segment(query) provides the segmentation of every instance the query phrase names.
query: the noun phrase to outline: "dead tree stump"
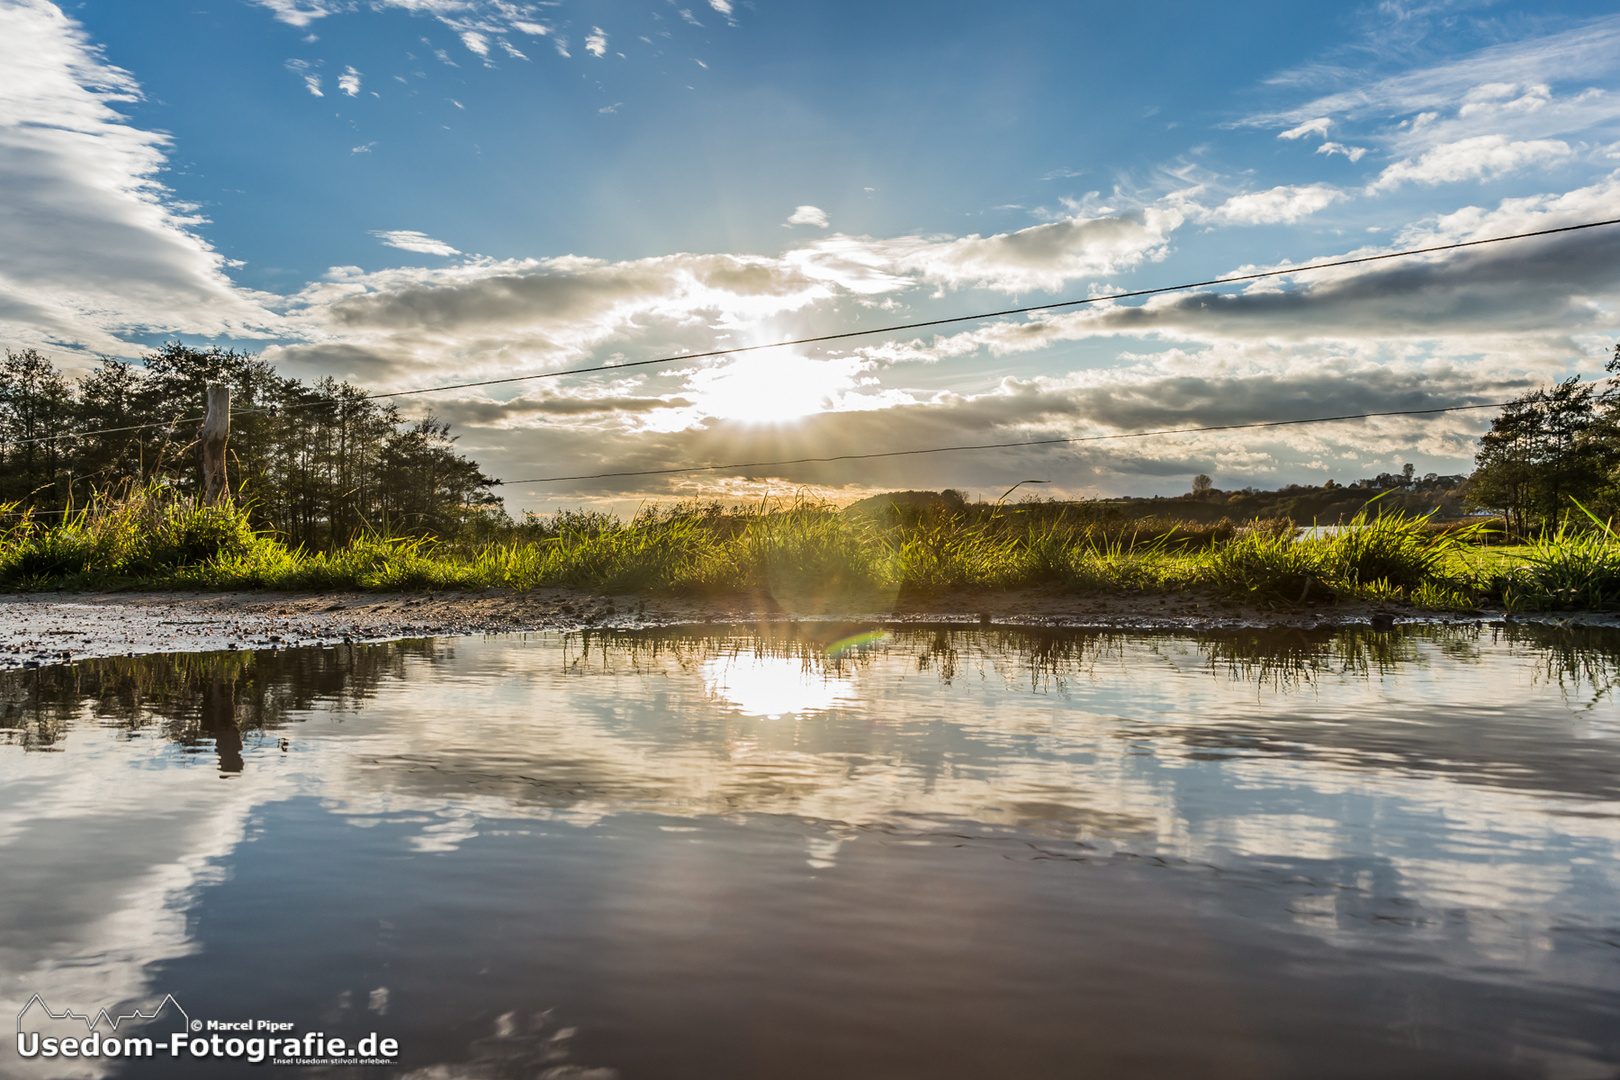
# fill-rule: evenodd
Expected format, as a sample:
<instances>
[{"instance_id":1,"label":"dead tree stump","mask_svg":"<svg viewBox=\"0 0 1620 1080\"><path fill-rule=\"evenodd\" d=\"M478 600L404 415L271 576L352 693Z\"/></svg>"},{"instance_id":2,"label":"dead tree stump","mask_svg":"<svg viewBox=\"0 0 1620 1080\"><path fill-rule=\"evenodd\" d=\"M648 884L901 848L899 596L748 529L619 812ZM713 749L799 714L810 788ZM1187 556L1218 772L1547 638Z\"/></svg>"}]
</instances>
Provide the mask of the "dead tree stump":
<instances>
[{"instance_id":1,"label":"dead tree stump","mask_svg":"<svg viewBox=\"0 0 1620 1080\"><path fill-rule=\"evenodd\" d=\"M204 503L212 504L228 500L229 494L226 466L226 446L229 434L230 406L230 392L228 387L212 385L207 388L207 407L204 422L198 433L198 454L202 471Z\"/></svg>"}]
</instances>

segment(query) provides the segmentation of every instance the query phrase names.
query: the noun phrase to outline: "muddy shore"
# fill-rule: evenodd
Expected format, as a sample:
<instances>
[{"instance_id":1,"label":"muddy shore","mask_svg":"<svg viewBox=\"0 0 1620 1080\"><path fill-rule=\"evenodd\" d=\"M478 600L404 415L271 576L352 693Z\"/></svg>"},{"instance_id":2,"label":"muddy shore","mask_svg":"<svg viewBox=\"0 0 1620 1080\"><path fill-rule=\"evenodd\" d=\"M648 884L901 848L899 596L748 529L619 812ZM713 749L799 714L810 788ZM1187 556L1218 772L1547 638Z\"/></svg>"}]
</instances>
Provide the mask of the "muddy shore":
<instances>
[{"instance_id":1,"label":"muddy shore","mask_svg":"<svg viewBox=\"0 0 1620 1080\"><path fill-rule=\"evenodd\" d=\"M1038 590L946 593L923 598L880 598L830 611L767 597L700 598L612 596L562 589L544 589L527 592L348 594L192 593L39 594L0 596L0 670L70 662L85 658L155 653L307 646L404 638L550 630L625 629L708 622L731 623L809 619L873 623L949 623L1086 628L1210 630L1243 627L1321 628L1340 625L1405 623L1488 624L1511 618L1501 611L1461 615L1349 603L1278 610L1198 596L1106 596L1056 595ZM1566 624L1620 626L1620 616L1583 613L1537 619Z\"/></svg>"}]
</instances>

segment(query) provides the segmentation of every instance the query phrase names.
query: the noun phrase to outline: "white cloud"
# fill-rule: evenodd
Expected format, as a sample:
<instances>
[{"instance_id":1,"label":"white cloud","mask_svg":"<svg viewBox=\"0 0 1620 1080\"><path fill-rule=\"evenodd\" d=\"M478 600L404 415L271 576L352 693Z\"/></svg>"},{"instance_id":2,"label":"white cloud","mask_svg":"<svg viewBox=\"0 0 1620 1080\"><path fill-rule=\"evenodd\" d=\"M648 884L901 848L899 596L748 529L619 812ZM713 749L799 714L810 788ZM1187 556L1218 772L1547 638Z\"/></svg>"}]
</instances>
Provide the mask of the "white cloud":
<instances>
[{"instance_id":1,"label":"white cloud","mask_svg":"<svg viewBox=\"0 0 1620 1080\"><path fill-rule=\"evenodd\" d=\"M1293 108L1250 116L1243 125L1285 128L1278 137L1295 138L1314 132L1326 138L1330 125L1340 140L1323 142L1316 153L1357 161L1374 145L1394 162L1368 190L1389 191L1407 183L1430 184L1493 177L1574 157L1580 145L1604 145L1620 134L1620 106L1609 91L1577 80L1611 78L1620 66L1620 17L1608 16L1561 33L1507 42L1456 59L1359 84L1353 81L1354 69L1315 66L1277 80L1277 85L1339 84L1342 88Z\"/></svg>"},{"instance_id":2,"label":"white cloud","mask_svg":"<svg viewBox=\"0 0 1620 1080\"><path fill-rule=\"evenodd\" d=\"M1556 34L1517 40L1483 49L1462 58L1384 78L1318 97L1296 108L1254 115L1243 122L1248 125L1267 127L1299 125L1323 117L1380 119L1431 110L1450 111L1476 87L1509 84L1529 87L1554 81L1565 82L1594 78L1612 72L1620 61L1620 16L1606 16ZM1273 81L1277 86L1318 84L1325 80L1343 82L1343 70L1312 67L1293 72Z\"/></svg>"},{"instance_id":3,"label":"white cloud","mask_svg":"<svg viewBox=\"0 0 1620 1080\"><path fill-rule=\"evenodd\" d=\"M721 15L730 18L733 14L733 5L731 0L709 0L710 6Z\"/></svg>"},{"instance_id":4,"label":"white cloud","mask_svg":"<svg viewBox=\"0 0 1620 1080\"><path fill-rule=\"evenodd\" d=\"M810 225L826 229L829 225L829 219L826 212L812 205L801 205L796 207L794 211L787 220L785 224L790 225Z\"/></svg>"},{"instance_id":5,"label":"white cloud","mask_svg":"<svg viewBox=\"0 0 1620 1080\"><path fill-rule=\"evenodd\" d=\"M321 0L254 0L260 5L270 10L278 20L300 28L308 26L314 20L331 15L338 9L332 5Z\"/></svg>"},{"instance_id":6,"label":"white cloud","mask_svg":"<svg viewBox=\"0 0 1620 1080\"><path fill-rule=\"evenodd\" d=\"M1552 95L1549 87L1543 82L1521 89L1516 83L1485 83L1472 89L1465 96L1465 103L1457 110L1457 115L1461 118L1485 114L1498 115L1504 112L1526 113L1539 111L1552 103Z\"/></svg>"},{"instance_id":7,"label":"white cloud","mask_svg":"<svg viewBox=\"0 0 1620 1080\"><path fill-rule=\"evenodd\" d=\"M1617 328L1613 302L1620 297L1620 227L1539 240L1519 241L1458 252L1300 274L1293 281L1265 280L1236 291L1199 291L1164 295L1136 305L1105 303L1017 322L1001 322L915 346L914 359L966 355L985 348L996 354L1028 353L1059 342L1102 337L1141 337L1208 343L1270 343L1313 348L1329 343L1465 355L1487 354L1518 372L1536 364L1551 372L1568 359L1580 334L1607 335ZM1352 256L1515 234L1606 218L1620 199L1620 173L1597 184L1568 193L1505 200L1494 210L1467 208L1402 233L1388 245L1345 252Z\"/></svg>"},{"instance_id":8,"label":"white cloud","mask_svg":"<svg viewBox=\"0 0 1620 1080\"><path fill-rule=\"evenodd\" d=\"M1179 213L1152 210L1110 217L1069 219L996 236L871 238L832 235L790 250L779 257L681 254L614 263L571 256L544 260L472 259L444 268L405 267L371 273L340 267L296 296L290 318L298 337L268 350L266 356L294 372L345 375L370 385L409 386L456 376L501 375L578 362L607 348L644 356L647 349L701 352L720 346L802 336L842 301L921 288L972 286L1017 291L1053 287L1074 277L1136 264L1162 250L1167 235L1182 219ZM877 359L864 354L796 360L795 392L770 406L778 412L883 407L912 399L902 391L870 388L863 373ZM679 427L732 408L772 364L790 362L773 353L768 364L701 364L682 375L689 403L675 413ZM396 231L379 237L407 250L453 255L454 249L418 232Z\"/></svg>"},{"instance_id":9,"label":"white cloud","mask_svg":"<svg viewBox=\"0 0 1620 1080\"><path fill-rule=\"evenodd\" d=\"M416 253L443 256L451 256L461 254L458 250L445 243L432 238L418 231L406 230L384 230L372 232L384 245Z\"/></svg>"},{"instance_id":10,"label":"white cloud","mask_svg":"<svg viewBox=\"0 0 1620 1080\"><path fill-rule=\"evenodd\" d=\"M1467 180L1490 179L1534 165L1541 165L1563 161L1571 155L1571 147L1561 140L1543 139L1514 142L1500 135L1482 135L1434 147L1415 160L1405 159L1389 165L1369 188L1370 192L1390 191L1407 182L1429 185Z\"/></svg>"},{"instance_id":11,"label":"white cloud","mask_svg":"<svg viewBox=\"0 0 1620 1080\"><path fill-rule=\"evenodd\" d=\"M361 86L361 75L353 66L348 66L338 80L339 89L347 95L353 97L359 94Z\"/></svg>"},{"instance_id":12,"label":"white cloud","mask_svg":"<svg viewBox=\"0 0 1620 1080\"><path fill-rule=\"evenodd\" d=\"M545 260L474 260L438 269L407 267L371 273L339 267L298 295L292 319L307 342L271 349L266 355L303 369L346 372L371 384L411 385L450 371L506 373L580 359L595 348L617 340L635 348L651 337L660 349L684 346L693 352L713 348L717 335L775 334L776 319L837 296L836 285L806 276L780 259L730 255L674 255L615 263L570 256ZM407 239L434 243L416 233Z\"/></svg>"},{"instance_id":13,"label":"white cloud","mask_svg":"<svg viewBox=\"0 0 1620 1080\"><path fill-rule=\"evenodd\" d=\"M130 355L138 349L125 338L154 331L262 336L281 322L261 304L267 298L235 289L224 274L224 259L194 232L202 222L191 209L178 205L161 182L170 137L132 126L115 106L140 100L140 86L130 74L107 63L77 24L46 0L5 0L0 6L0 92L0 248L0 337L8 346Z\"/></svg>"},{"instance_id":14,"label":"white cloud","mask_svg":"<svg viewBox=\"0 0 1620 1080\"><path fill-rule=\"evenodd\" d=\"M1352 163L1359 161L1368 151L1365 147L1347 145L1334 141L1327 141L1320 145L1315 152L1319 154L1330 156L1337 154L1345 155Z\"/></svg>"},{"instance_id":15,"label":"white cloud","mask_svg":"<svg viewBox=\"0 0 1620 1080\"><path fill-rule=\"evenodd\" d=\"M1295 127L1278 134L1279 139L1296 140L1310 134L1314 134L1326 138L1332 120L1327 117L1319 117L1304 122Z\"/></svg>"},{"instance_id":16,"label":"white cloud","mask_svg":"<svg viewBox=\"0 0 1620 1080\"><path fill-rule=\"evenodd\" d=\"M478 258L438 269L404 267L372 273L340 267L295 297L291 320L303 342L290 340L266 354L297 369L346 374L369 383L416 384L455 372L506 373L581 359L604 347L707 350L719 343L789 337L805 333L808 313L845 299L906 292L927 285L943 288L971 286L1025 292L1137 264L1162 252L1168 235L1183 219L1179 212L1152 210L1109 217L1068 219L995 236L869 238L835 234L790 250L779 257L681 254L614 263L576 257L500 261ZM418 231L378 232L379 239L401 249L436 255L457 255L452 247Z\"/></svg>"},{"instance_id":17,"label":"white cloud","mask_svg":"<svg viewBox=\"0 0 1620 1080\"><path fill-rule=\"evenodd\" d=\"M312 95L318 97L323 97L320 76L313 70L313 66L310 62L299 59L288 59L285 65L287 69L300 77Z\"/></svg>"},{"instance_id":18,"label":"white cloud","mask_svg":"<svg viewBox=\"0 0 1620 1080\"><path fill-rule=\"evenodd\" d=\"M1338 201L1349 198L1343 190L1324 184L1300 186L1281 185L1265 191L1233 196L1209 214L1212 220L1233 224L1262 224L1295 223Z\"/></svg>"},{"instance_id":19,"label":"white cloud","mask_svg":"<svg viewBox=\"0 0 1620 1080\"><path fill-rule=\"evenodd\" d=\"M864 291L874 291L887 280L911 277L950 288L976 287L1014 293L1058 289L1079 278L1112 274L1164 256L1169 236L1185 219L1180 209L1153 207L1141 211L1097 217L1076 216L1011 232L982 237L976 234L958 238L901 237L885 240L837 236L813 243L788 255L809 274L826 275L832 280L864 281Z\"/></svg>"},{"instance_id":20,"label":"white cloud","mask_svg":"<svg viewBox=\"0 0 1620 1080\"><path fill-rule=\"evenodd\" d=\"M512 59L530 59L507 39L509 35L521 34L537 37L551 37L558 55L569 59L568 40L539 17L542 9L554 5L516 0L248 0L269 11L278 21L302 28L319 19L340 14L393 9L430 17L454 31L468 50L493 67L492 52L497 47ZM608 51L608 33L595 25L585 39L584 49L595 58L604 58ZM733 0L708 0L714 10L735 24ZM679 12L687 22L702 26L687 8ZM442 50L435 54L446 63L453 63Z\"/></svg>"}]
</instances>

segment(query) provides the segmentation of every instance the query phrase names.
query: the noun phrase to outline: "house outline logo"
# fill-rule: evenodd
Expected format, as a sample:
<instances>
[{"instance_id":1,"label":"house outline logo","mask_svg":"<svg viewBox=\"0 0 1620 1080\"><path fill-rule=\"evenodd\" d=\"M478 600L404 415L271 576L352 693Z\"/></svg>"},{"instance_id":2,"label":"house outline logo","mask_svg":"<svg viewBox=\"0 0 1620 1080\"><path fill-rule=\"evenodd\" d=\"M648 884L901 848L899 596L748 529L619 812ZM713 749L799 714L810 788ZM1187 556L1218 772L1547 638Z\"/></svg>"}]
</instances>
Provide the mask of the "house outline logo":
<instances>
[{"instance_id":1,"label":"house outline logo","mask_svg":"<svg viewBox=\"0 0 1620 1080\"><path fill-rule=\"evenodd\" d=\"M166 994L150 1013L138 1009L114 1016L104 1007L93 1014L78 1013L66 1008L59 1013L52 1010L41 994L35 993L17 1014L17 1034L23 1035L25 1018L37 1006L44 1016L54 1021L77 1020L84 1022L88 1033L95 1032L104 1019L115 1033L121 1024L130 1021L150 1021L158 1019L171 1005L174 1012L178 1012L186 1030L192 1031L200 1029L200 1021L192 1021L188 1014L172 994Z\"/></svg>"}]
</instances>

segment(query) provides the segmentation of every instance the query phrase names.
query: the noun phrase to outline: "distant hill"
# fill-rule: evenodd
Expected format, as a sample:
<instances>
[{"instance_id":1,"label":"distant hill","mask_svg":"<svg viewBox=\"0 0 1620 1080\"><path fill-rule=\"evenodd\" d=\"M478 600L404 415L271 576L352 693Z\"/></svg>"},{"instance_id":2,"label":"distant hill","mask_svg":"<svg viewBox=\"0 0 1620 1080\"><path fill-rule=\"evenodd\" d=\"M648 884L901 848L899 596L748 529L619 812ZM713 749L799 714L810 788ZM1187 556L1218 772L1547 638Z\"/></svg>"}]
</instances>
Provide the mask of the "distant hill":
<instances>
[{"instance_id":1,"label":"distant hill","mask_svg":"<svg viewBox=\"0 0 1620 1080\"><path fill-rule=\"evenodd\" d=\"M945 492L923 491L913 491L893 492L872 496L844 507L844 513L878 516L893 508L918 511L934 508L945 509L955 509L966 505L965 497L958 491L949 488Z\"/></svg>"}]
</instances>

